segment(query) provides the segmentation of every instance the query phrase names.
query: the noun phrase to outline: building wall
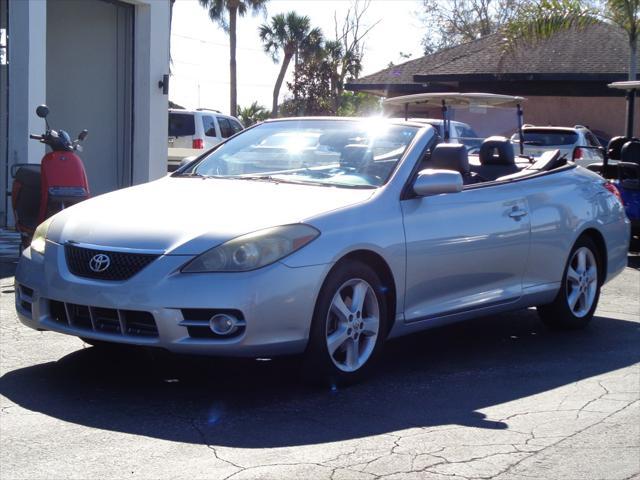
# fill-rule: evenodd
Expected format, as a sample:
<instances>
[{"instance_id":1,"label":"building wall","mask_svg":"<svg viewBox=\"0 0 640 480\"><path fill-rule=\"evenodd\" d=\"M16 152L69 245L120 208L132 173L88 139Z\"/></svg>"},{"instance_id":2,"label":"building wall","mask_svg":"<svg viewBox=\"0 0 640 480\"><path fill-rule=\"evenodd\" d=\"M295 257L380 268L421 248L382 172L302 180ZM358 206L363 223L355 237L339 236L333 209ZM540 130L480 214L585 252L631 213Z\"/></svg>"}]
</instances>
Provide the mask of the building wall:
<instances>
[{"instance_id":1,"label":"building wall","mask_svg":"<svg viewBox=\"0 0 640 480\"><path fill-rule=\"evenodd\" d=\"M523 106L525 114L524 116L525 122L537 125L546 125L571 126L578 124L587 126L593 130L598 130L606 133L610 136L622 135L625 131L626 109L626 102L624 97L576 97L540 96L538 97L529 97ZM640 136L640 102L636 102L634 133L636 137Z\"/></svg>"},{"instance_id":2,"label":"building wall","mask_svg":"<svg viewBox=\"0 0 640 480\"><path fill-rule=\"evenodd\" d=\"M167 173L167 123L168 99L158 84L164 74L169 74L169 44L170 34L169 17L170 9L169 0L122 0L135 6L134 22L133 109L133 175L132 182L136 184L159 178ZM28 139L28 133L42 132L42 121L34 115L36 106L46 102L46 68L47 8L55 7L55 0L22 0L9 2L9 101L7 147L6 158L0 156L0 169L9 169L15 163L39 163L44 151L43 145ZM11 187L11 179L7 178L0 187L0 226L13 224L10 202L5 194ZM88 58L69 58L70 62L83 62L86 68L91 68L91 61L100 61L100 52ZM94 95L102 95L99 90Z\"/></svg>"}]
</instances>

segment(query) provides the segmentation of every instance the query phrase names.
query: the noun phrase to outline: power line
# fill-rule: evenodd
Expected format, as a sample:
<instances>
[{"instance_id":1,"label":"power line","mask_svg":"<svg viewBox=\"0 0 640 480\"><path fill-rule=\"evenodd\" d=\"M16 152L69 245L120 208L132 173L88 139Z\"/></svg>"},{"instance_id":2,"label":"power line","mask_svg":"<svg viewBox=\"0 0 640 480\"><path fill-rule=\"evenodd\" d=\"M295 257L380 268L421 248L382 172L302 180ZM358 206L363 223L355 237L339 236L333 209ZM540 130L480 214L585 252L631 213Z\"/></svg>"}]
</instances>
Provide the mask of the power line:
<instances>
[{"instance_id":1,"label":"power line","mask_svg":"<svg viewBox=\"0 0 640 480\"><path fill-rule=\"evenodd\" d=\"M229 44L225 43L216 42L195 37L187 35L173 33L170 35L177 37L187 39L194 41L198 41L198 42L221 47L229 48ZM237 46L236 49L241 50L254 51L264 53L263 49L256 48L242 47Z\"/></svg>"}]
</instances>

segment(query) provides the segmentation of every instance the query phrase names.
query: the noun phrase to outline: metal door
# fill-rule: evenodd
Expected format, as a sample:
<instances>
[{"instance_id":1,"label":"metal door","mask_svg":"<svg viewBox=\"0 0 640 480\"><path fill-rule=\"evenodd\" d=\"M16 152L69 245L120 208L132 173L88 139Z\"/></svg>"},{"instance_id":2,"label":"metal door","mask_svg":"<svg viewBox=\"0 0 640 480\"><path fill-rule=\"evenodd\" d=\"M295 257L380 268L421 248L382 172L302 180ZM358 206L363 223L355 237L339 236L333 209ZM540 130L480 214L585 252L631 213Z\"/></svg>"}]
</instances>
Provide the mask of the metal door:
<instances>
[{"instance_id":1,"label":"metal door","mask_svg":"<svg viewBox=\"0 0 640 480\"><path fill-rule=\"evenodd\" d=\"M530 236L530 225L526 199L522 193L520 185L512 184L470 189L460 192L402 201L402 206L407 248L407 264L405 306L405 317L408 322L517 300L522 294L522 280L529 250Z\"/></svg>"},{"instance_id":2,"label":"metal door","mask_svg":"<svg viewBox=\"0 0 640 480\"><path fill-rule=\"evenodd\" d=\"M130 185L132 181L133 24L134 6L116 1L88 0L57 0L47 5L47 102L51 111L49 120L53 127L68 129L73 137L84 128L90 130L81 155L86 167L92 196Z\"/></svg>"}]
</instances>

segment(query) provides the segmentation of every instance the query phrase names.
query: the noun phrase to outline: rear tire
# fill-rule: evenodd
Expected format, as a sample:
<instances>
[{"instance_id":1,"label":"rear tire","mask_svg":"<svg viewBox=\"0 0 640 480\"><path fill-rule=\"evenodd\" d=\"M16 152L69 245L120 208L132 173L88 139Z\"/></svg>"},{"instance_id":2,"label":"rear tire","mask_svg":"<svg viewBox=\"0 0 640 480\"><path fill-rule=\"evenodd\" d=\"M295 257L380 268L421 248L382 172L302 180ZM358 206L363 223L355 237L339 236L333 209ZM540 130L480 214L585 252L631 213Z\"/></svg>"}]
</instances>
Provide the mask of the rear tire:
<instances>
[{"instance_id":1,"label":"rear tire","mask_svg":"<svg viewBox=\"0 0 640 480\"><path fill-rule=\"evenodd\" d=\"M368 374L379 355L387 333L389 323L386 297L383 292L382 283L373 269L367 265L358 261L348 260L337 265L327 277L321 290L315 307L303 369L305 380L330 386L353 384Z\"/></svg>"},{"instance_id":2,"label":"rear tire","mask_svg":"<svg viewBox=\"0 0 640 480\"><path fill-rule=\"evenodd\" d=\"M554 301L550 304L537 307L538 314L544 323L552 329L567 330L585 328L592 318L597 307L600 295L602 262L596 245L589 237L585 236L578 239L572 249L565 267L560 289Z\"/></svg>"}]
</instances>

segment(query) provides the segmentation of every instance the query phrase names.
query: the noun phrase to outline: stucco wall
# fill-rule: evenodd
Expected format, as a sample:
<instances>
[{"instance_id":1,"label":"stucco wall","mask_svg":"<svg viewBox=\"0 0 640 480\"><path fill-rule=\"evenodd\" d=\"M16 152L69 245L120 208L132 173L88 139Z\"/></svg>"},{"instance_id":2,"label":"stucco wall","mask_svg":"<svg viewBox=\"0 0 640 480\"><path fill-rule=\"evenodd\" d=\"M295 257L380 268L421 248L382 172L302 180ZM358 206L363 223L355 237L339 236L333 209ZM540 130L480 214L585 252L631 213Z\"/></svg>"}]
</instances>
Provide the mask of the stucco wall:
<instances>
[{"instance_id":1,"label":"stucco wall","mask_svg":"<svg viewBox=\"0 0 640 480\"><path fill-rule=\"evenodd\" d=\"M585 125L592 129L605 132L611 136L624 134L626 114L626 103L624 97L559 97L541 96L539 97L529 97L523 106L525 114L525 122L537 125L546 125L571 126L577 124ZM636 120L634 129L636 137L640 135L640 102L636 102L635 116Z\"/></svg>"}]
</instances>

